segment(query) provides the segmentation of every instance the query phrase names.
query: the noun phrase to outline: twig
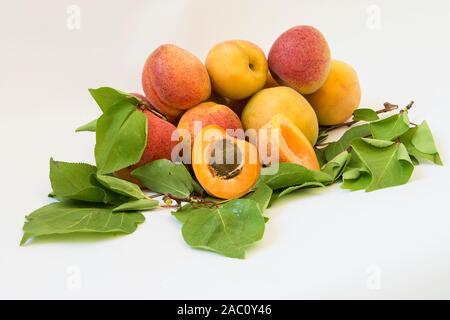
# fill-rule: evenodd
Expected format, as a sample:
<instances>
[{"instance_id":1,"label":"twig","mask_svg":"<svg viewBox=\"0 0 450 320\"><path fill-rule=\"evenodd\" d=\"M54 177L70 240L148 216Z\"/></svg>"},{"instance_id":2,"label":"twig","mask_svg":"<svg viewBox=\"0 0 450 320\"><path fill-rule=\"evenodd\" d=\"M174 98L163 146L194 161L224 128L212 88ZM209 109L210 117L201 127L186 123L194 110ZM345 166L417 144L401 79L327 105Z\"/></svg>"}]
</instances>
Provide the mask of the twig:
<instances>
[{"instance_id":1,"label":"twig","mask_svg":"<svg viewBox=\"0 0 450 320\"><path fill-rule=\"evenodd\" d=\"M140 102L137 107L143 110L145 109L149 111L158 117L164 120L168 121L168 118L157 110L152 106L146 103Z\"/></svg>"},{"instance_id":2,"label":"twig","mask_svg":"<svg viewBox=\"0 0 450 320\"><path fill-rule=\"evenodd\" d=\"M337 141L332 141L328 142L319 144L316 144L315 147L321 150L325 147L326 147L331 144ZM367 135L362 138L370 138L371 136L372 135Z\"/></svg>"},{"instance_id":3,"label":"twig","mask_svg":"<svg viewBox=\"0 0 450 320\"><path fill-rule=\"evenodd\" d=\"M185 198L175 196L171 194L165 194L162 200L166 202L166 205L170 206L172 205L168 203L168 200L172 200L176 202L177 204L173 207L177 207L180 208L182 203L182 202L186 202L190 203L194 205L198 205L210 207L217 207L218 205L219 204L214 201L210 200L207 200L200 196L192 196Z\"/></svg>"},{"instance_id":4,"label":"twig","mask_svg":"<svg viewBox=\"0 0 450 320\"><path fill-rule=\"evenodd\" d=\"M347 122L333 126L325 127L324 131L327 132L340 128L347 127L351 127L357 123L361 121L362 120L352 120L354 121ZM379 114L390 112L399 108L399 106L388 102L384 103L384 108L379 110L375 111L378 115ZM411 103L405 108L409 108L406 110L408 110L412 107Z\"/></svg>"}]
</instances>

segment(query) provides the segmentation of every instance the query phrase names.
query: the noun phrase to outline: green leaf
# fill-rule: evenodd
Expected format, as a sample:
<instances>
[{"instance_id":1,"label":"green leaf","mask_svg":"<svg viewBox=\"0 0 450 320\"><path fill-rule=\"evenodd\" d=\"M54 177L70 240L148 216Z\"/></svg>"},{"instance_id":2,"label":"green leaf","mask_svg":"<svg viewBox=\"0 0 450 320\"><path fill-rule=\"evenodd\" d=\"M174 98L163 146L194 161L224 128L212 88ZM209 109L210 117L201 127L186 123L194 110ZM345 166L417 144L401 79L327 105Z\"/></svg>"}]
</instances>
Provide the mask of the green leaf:
<instances>
[{"instance_id":1,"label":"green leaf","mask_svg":"<svg viewBox=\"0 0 450 320\"><path fill-rule=\"evenodd\" d=\"M375 139L361 138L361 140L377 148L385 148L390 146L394 144L395 143L391 141Z\"/></svg>"},{"instance_id":2,"label":"green leaf","mask_svg":"<svg viewBox=\"0 0 450 320\"><path fill-rule=\"evenodd\" d=\"M351 128L345 132L341 138L337 141L329 144L323 151L324 152L326 161L330 161L338 155L349 148L353 141L359 138L366 137L370 136L371 132L370 131L369 124L363 124L365 125L356 126Z\"/></svg>"},{"instance_id":3,"label":"green leaf","mask_svg":"<svg viewBox=\"0 0 450 320\"><path fill-rule=\"evenodd\" d=\"M261 184L251 193L244 198L247 199L255 201L258 205L262 213L267 207L268 207L273 193L273 190L265 184Z\"/></svg>"},{"instance_id":4,"label":"green leaf","mask_svg":"<svg viewBox=\"0 0 450 320\"><path fill-rule=\"evenodd\" d=\"M367 188L371 181L371 176L369 172L362 169L354 168L349 168L348 170L344 172L343 177L343 181L342 188L352 190L352 191L363 190Z\"/></svg>"},{"instance_id":5,"label":"green leaf","mask_svg":"<svg viewBox=\"0 0 450 320\"><path fill-rule=\"evenodd\" d=\"M309 188L325 187L325 185L319 182L308 182L300 185L289 187L285 189L278 194L277 199L278 199L286 195L296 191L299 190Z\"/></svg>"},{"instance_id":6,"label":"green leaf","mask_svg":"<svg viewBox=\"0 0 450 320\"><path fill-rule=\"evenodd\" d=\"M183 224L186 222L189 216L190 212L194 209L197 209L190 203L188 203L179 208L175 211L172 211L172 215L177 218L177 220Z\"/></svg>"},{"instance_id":7,"label":"green leaf","mask_svg":"<svg viewBox=\"0 0 450 320\"><path fill-rule=\"evenodd\" d=\"M228 257L241 259L245 258L246 249L252 244L262 239L265 228L265 220L258 205L255 201L247 199L240 199L227 202L219 207L213 208L193 208L183 213L188 215L182 228L183 239L192 247L216 252Z\"/></svg>"},{"instance_id":8,"label":"green leaf","mask_svg":"<svg viewBox=\"0 0 450 320\"><path fill-rule=\"evenodd\" d=\"M354 111L353 116L353 120L356 121L366 121L368 122L378 120L379 118L378 114L372 109L361 108Z\"/></svg>"},{"instance_id":9,"label":"green leaf","mask_svg":"<svg viewBox=\"0 0 450 320\"><path fill-rule=\"evenodd\" d=\"M77 128L76 131L77 132L95 132L96 130L97 123L98 119L96 119L92 121Z\"/></svg>"},{"instance_id":10,"label":"green leaf","mask_svg":"<svg viewBox=\"0 0 450 320\"><path fill-rule=\"evenodd\" d=\"M113 209L113 212L118 212L137 211L145 211L153 209L159 207L159 202L158 200L148 199L140 199L138 200L133 200L129 202L124 203L121 205Z\"/></svg>"},{"instance_id":11,"label":"green leaf","mask_svg":"<svg viewBox=\"0 0 450 320\"><path fill-rule=\"evenodd\" d=\"M155 161L136 169L132 172L132 176L139 179L146 187L155 192L163 194L170 194L176 197L187 198L194 192L194 181L187 169L183 164L177 164L165 159Z\"/></svg>"},{"instance_id":12,"label":"green leaf","mask_svg":"<svg viewBox=\"0 0 450 320\"><path fill-rule=\"evenodd\" d=\"M77 200L91 202L107 203L114 197L100 186L93 183L92 180L92 176L96 174L96 167L87 164L79 163L70 163L51 160L50 161L50 179L53 191L52 194L57 198Z\"/></svg>"},{"instance_id":13,"label":"green leaf","mask_svg":"<svg viewBox=\"0 0 450 320\"><path fill-rule=\"evenodd\" d=\"M106 174L114 172L134 164L140 160L147 143L147 137L148 123L145 114L136 109L135 106L129 103L122 103L111 108L100 117L97 123L97 128L95 152L96 163L100 174Z\"/></svg>"},{"instance_id":14,"label":"green leaf","mask_svg":"<svg viewBox=\"0 0 450 320\"><path fill-rule=\"evenodd\" d=\"M125 213L121 212L113 213L111 208L100 206L96 206L75 202L58 202L43 207L35 211L26 217L26 221L23 227L24 237L20 243L23 244L32 237L47 235L77 233L122 233L129 234L135 231L138 225L146 220L141 213Z\"/></svg>"},{"instance_id":15,"label":"green leaf","mask_svg":"<svg viewBox=\"0 0 450 320\"><path fill-rule=\"evenodd\" d=\"M95 89L88 89L91 95L97 103L103 112L107 112L110 108L119 104L126 103L131 104L137 106L140 101L138 98L128 93L122 92L118 90L108 87L102 87Z\"/></svg>"},{"instance_id":16,"label":"green leaf","mask_svg":"<svg viewBox=\"0 0 450 320\"><path fill-rule=\"evenodd\" d=\"M430 154L434 154L438 153L438 151L435 144L433 136L427 122L424 121L422 124L416 127L416 133L413 137L411 142L418 150L424 153Z\"/></svg>"},{"instance_id":17,"label":"green leaf","mask_svg":"<svg viewBox=\"0 0 450 320\"><path fill-rule=\"evenodd\" d=\"M326 173L332 177L333 181L335 181L340 178L351 158L351 154L346 151L344 151L333 159L323 166L321 170Z\"/></svg>"},{"instance_id":18,"label":"green leaf","mask_svg":"<svg viewBox=\"0 0 450 320\"><path fill-rule=\"evenodd\" d=\"M342 188L351 190L353 191L366 189L369 184L371 180L371 176L369 171L365 165L357 155L354 150L352 150L351 159L344 172L342 176L343 183Z\"/></svg>"},{"instance_id":19,"label":"green leaf","mask_svg":"<svg viewBox=\"0 0 450 320\"><path fill-rule=\"evenodd\" d=\"M393 140L399 137L409 130L409 120L407 112L403 112L377 121L372 122L369 124L372 135L374 139L383 140Z\"/></svg>"},{"instance_id":20,"label":"green leaf","mask_svg":"<svg viewBox=\"0 0 450 320\"><path fill-rule=\"evenodd\" d=\"M145 199L146 196L138 185L112 176L102 175L97 174L96 177L97 181L106 188L112 191L125 196L136 199Z\"/></svg>"},{"instance_id":21,"label":"green leaf","mask_svg":"<svg viewBox=\"0 0 450 320\"><path fill-rule=\"evenodd\" d=\"M421 160L427 160L439 165L443 164L440 158L440 156L436 147L434 139L430 129L427 123L423 121L423 123L416 127L409 129L405 134L400 137L400 141L404 144L407 149L409 154L416 159Z\"/></svg>"},{"instance_id":22,"label":"green leaf","mask_svg":"<svg viewBox=\"0 0 450 320\"><path fill-rule=\"evenodd\" d=\"M260 185L265 184L273 190L276 190L286 188L293 186L301 185L308 182L319 182L327 184L332 182L332 177L328 174L324 172L318 171L310 170L302 166L291 163L280 163L278 172L273 175L263 175L259 178L256 187L262 186Z\"/></svg>"},{"instance_id":23,"label":"green leaf","mask_svg":"<svg viewBox=\"0 0 450 320\"><path fill-rule=\"evenodd\" d=\"M322 166L326 163L325 152L325 148L320 148L314 147L314 150L320 166Z\"/></svg>"},{"instance_id":24,"label":"green leaf","mask_svg":"<svg viewBox=\"0 0 450 320\"><path fill-rule=\"evenodd\" d=\"M404 145L400 143L387 144L383 148L379 140L363 139L359 139L352 144L352 147L355 153L367 169L370 174L370 183L367 184L366 191L373 191L378 189L396 186L407 183L411 177L414 167ZM350 174L348 173L346 177L348 178ZM356 173L351 172L353 176Z\"/></svg>"}]
</instances>

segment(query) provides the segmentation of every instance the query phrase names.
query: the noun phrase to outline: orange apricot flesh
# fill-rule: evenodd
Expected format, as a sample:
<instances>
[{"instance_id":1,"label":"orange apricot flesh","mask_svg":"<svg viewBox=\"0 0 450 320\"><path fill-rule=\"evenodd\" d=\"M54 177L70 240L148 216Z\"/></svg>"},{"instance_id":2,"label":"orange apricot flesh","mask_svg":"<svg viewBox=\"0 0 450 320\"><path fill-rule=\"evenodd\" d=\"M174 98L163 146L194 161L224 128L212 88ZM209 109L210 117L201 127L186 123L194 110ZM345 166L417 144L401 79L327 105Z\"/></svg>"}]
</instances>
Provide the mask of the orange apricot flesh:
<instances>
[{"instance_id":1,"label":"orange apricot flesh","mask_svg":"<svg viewBox=\"0 0 450 320\"><path fill-rule=\"evenodd\" d=\"M256 183L260 175L262 166L258 156L256 147L244 140L240 140L228 135L224 129L216 125L211 125L203 128L195 139L192 152L192 165L196 178L209 195L226 200L239 198L250 192Z\"/></svg>"},{"instance_id":2,"label":"orange apricot flesh","mask_svg":"<svg viewBox=\"0 0 450 320\"><path fill-rule=\"evenodd\" d=\"M320 170L320 166L314 149L309 141L299 128L288 118L280 113L271 118L271 120L262 127L259 133L259 147L264 148L273 149L278 151L278 161L284 163L294 163L305 167L311 170Z\"/></svg>"}]
</instances>

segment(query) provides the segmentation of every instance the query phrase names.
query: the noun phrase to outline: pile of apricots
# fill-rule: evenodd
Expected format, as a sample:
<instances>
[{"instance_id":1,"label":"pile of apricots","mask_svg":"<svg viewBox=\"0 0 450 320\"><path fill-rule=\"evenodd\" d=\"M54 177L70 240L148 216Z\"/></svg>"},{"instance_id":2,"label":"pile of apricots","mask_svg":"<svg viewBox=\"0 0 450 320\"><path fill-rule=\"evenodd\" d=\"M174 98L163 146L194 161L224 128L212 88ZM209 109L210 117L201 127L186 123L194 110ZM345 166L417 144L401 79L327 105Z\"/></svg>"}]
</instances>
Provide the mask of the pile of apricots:
<instances>
[{"instance_id":1,"label":"pile of apricots","mask_svg":"<svg viewBox=\"0 0 450 320\"><path fill-rule=\"evenodd\" d=\"M225 130L247 130L276 129L280 136L275 147L279 154L278 161L298 164L312 170L321 170L313 147L318 139L319 126L331 126L345 122L359 105L361 94L358 76L351 66L341 61L332 60L328 43L320 31L310 26L296 26L281 34L273 44L267 58L263 50L253 43L245 40L230 40L215 45L209 52L204 63L188 51L172 44L164 44L151 53L145 63L142 74L142 85L145 95L134 94L151 107L143 110L148 118L148 144L139 163L116 173L119 177L139 183L131 174L131 170L158 159L171 159L173 149L179 141L173 139L174 132L179 128L191 134L189 141L192 152L192 163L188 165L201 185L210 195L224 199L238 198L251 191L261 173L262 165L271 165L258 157L258 145L230 134ZM234 163L213 163L207 159L213 151L215 158L220 152L225 156L229 150L233 149ZM194 132L195 121L202 121L202 131ZM214 129L214 134L205 137L207 129ZM264 143L270 146L271 140Z\"/></svg>"}]
</instances>

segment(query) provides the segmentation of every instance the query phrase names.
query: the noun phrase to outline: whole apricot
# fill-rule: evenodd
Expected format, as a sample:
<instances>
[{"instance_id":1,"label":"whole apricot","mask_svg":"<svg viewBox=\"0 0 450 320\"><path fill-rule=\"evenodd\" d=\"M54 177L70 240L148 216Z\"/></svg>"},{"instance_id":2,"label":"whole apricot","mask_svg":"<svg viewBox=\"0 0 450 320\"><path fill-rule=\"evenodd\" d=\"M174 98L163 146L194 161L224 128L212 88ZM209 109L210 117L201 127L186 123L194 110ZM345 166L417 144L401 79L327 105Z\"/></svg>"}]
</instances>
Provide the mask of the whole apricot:
<instances>
[{"instance_id":1,"label":"whole apricot","mask_svg":"<svg viewBox=\"0 0 450 320\"><path fill-rule=\"evenodd\" d=\"M252 129L258 130L271 120L274 115L281 114L292 120L308 139L313 146L316 143L318 135L318 123L316 115L313 109L307 100L303 96L293 89L285 86L275 87L276 88L263 89L251 98L244 109L241 118L243 126L245 130Z\"/></svg>"},{"instance_id":2,"label":"whole apricot","mask_svg":"<svg viewBox=\"0 0 450 320\"><path fill-rule=\"evenodd\" d=\"M310 103L314 109L318 118L319 124L325 126L336 125L344 122L351 117L355 109L359 106L361 98L361 90L357 74L353 68L348 64L341 61L333 60L331 66L329 75L324 85L319 90L312 94L304 96Z\"/></svg>"},{"instance_id":3,"label":"whole apricot","mask_svg":"<svg viewBox=\"0 0 450 320\"><path fill-rule=\"evenodd\" d=\"M174 122L180 117L184 110L188 109L208 99L211 93L211 86L209 76L207 70L200 60L191 53L181 48L171 44L167 44L159 47L148 57L144 66L142 74L142 84L145 94L150 102L155 108Z\"/></svg>"},{"instance_id":4,"label":"whole apricot","mask_svg":"<svg viewBox=\"0 0 450 320\"><path fill-rule=\"evenodd\" d=\"M252 95L264 87L266 80L268 69L267 61L264 52L256 45L248 41L240 40L232 40L220 43L214 46L209 52L206 59L206 67L211 78L212 84L214 91L224 97L234 100L238 100L246 98Z\"/></svg>"},{"instance_id":5,"label":"whole apricot","mask_svg":"<svg viewBox=\"0 0 450 320\"><path fill-rule=\"evenodd\" d=\"M326 40L320 31L310 26L296 26L283 33L274 43L271 48L268 59L270 71L274 77L280 84L292 87L302 94L309 94L314 92L322 86L328 75L331 57L330 49Z\"/></svg>"},{"instance_id":6,"label":"whole apricot","mask_svg":"<svg viewBox=\"0 0 450 320\"><path fill-rule=\"evenodd\" d=\"M211 102L204 102L190 109L184 113L179 122L177 128L187 130L191 136L191 141L193 144L197 132L195 132L196 124L199 132L204 127L211 125L217 125L224 129L231 129L233 130L242 129L242 125L238 116L227 106Z\"/></svg>"}]
</instances>

